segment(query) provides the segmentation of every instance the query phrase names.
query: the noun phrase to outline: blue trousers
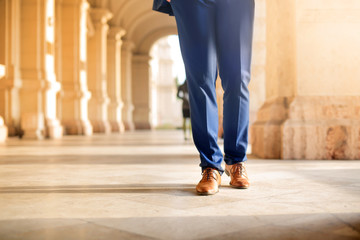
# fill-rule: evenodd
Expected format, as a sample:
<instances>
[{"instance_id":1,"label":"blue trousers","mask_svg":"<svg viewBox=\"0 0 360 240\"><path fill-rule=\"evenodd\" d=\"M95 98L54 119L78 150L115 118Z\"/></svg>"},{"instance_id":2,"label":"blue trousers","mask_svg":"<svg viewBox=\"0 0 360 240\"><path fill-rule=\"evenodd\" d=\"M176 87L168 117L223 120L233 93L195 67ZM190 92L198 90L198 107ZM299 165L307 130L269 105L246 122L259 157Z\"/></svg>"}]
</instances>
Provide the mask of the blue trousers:
<instances>
[{"instance_id":1,"label":"blue trousers","mask_svg":"<svg viewBox=\"0 0 360 240\"><path fill-rule=\"evenodd\" d=\"M200 166L203 170L208 167L216 168L222 175L223 171L221 164L223 160L230 165L247 160L246 153L248 142L249 110L249 95L248 86L250 79L254 14L254 0L171 0L171 4L176 20L178 31L181 51L185 67L188 84L192 127L194 142L200 154ZM223 117L224 139L224 157L217 143L218 129L218 113L215 87L218 71L220 76L224 93Z\"/></svg>"}]
</instances>

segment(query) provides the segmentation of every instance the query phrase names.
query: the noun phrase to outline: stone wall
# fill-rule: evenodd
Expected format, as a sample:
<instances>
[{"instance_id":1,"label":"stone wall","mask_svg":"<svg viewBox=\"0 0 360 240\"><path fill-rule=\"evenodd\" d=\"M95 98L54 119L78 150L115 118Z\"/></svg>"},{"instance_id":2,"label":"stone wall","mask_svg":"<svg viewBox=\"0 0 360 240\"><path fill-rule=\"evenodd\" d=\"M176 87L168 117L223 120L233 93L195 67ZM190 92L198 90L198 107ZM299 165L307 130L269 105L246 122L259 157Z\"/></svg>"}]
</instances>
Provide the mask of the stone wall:
<instances>
[{"instance_id":1,"label":"stone wall","mask_svg":"<svg viewBox=\"0 0 360 240\"><path fill-rule=\"evenodd\" d=\"M333 0L328 1L292 0L268 0L267 6L266 20L267 18L266 101L259 111L257 120L251 129L253 153L263 158L302 159L360 159L360 117L359 113L360 87L360 70L358 66L360 47L360 31L359 27L360 17L360 2Z\"/></svg>"}]
</instances>

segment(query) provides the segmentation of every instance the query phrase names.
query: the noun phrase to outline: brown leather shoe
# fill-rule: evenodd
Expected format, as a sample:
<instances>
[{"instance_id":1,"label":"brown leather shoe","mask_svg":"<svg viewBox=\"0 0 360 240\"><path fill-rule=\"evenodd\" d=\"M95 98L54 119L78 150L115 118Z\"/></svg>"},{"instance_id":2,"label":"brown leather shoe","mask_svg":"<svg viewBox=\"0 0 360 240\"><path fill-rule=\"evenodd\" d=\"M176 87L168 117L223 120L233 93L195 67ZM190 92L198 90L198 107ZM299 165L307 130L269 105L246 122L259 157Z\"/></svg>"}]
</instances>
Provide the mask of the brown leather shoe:
<instances>
[{"instance_id":1,"label":"brown leather shoe","mask_svg":"<svg viewBox=\"0 0 360 240\"><path fill-rule=\"evenodd\" d=\"M242 162L231 165L229 165L225 164L225 173L231 178L230 185L235 188L246 189L250 186L249 181L246 170L245 166L246 165Z\"/></svg>"},{"instance_id":2,"label":"brown leather shoe","mask_svg":"<svg viewBox=\"0 0 360 240\"><path fill-rule=\"evenodd\" d=\"M203 195L211 195L215 194L219 191L219 187L221 183L221 176L218 170L211 168L207 168L203 171L202 176L203 174L202 178L196 187L196 190L198 194Z\"/></svg>"}]
</instances>

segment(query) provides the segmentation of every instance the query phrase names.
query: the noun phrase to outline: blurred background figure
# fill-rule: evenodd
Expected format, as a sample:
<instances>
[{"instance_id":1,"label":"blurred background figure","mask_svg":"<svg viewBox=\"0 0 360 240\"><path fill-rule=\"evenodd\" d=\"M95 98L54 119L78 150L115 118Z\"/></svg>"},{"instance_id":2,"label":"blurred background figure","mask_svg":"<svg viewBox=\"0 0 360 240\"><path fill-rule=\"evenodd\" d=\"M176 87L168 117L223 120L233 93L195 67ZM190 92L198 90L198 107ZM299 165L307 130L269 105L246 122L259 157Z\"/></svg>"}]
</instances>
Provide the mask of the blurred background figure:
<instances>
[{"instance_id":1,"label":"blurred background figure","mask_svg":"<svg viewBox=\"0 0 360 240\"><path fill-rule=\"evenodd\" d=\"M187 81L186 78L183 84L182 83L179 87L178 86L177 97L183 100L182 105L183 123L184 139L187 140L191 138L191 127L190 114L189 95L188 90Z\"/></svg>"}]
</instances>

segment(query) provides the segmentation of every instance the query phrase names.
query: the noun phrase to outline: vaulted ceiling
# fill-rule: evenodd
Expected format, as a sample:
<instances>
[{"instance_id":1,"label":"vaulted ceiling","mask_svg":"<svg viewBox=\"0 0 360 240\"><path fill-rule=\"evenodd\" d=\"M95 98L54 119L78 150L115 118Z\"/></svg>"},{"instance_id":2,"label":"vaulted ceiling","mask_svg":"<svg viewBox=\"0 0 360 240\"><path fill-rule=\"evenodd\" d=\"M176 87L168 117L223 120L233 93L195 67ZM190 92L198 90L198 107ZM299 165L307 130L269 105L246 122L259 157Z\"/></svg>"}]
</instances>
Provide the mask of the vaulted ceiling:
<instances>
[{"instance_id":1,"label":"vaulted ceiling","mask_svg":"<svg viewBox=\"0 0 360 240\"><path fill-rule=\"evenodd\" d=\"M175 18L165 14L156 12L152 10L152 0L88 0L92 7L100 7L109 9L113 14L113 18L108 22L112 26L119 26L126 30L126 34L123 39L132 41L135 45L134 53L148 53L151 47L155 41L164 36L177 33Z\"/></svg>"}]
</instances>

